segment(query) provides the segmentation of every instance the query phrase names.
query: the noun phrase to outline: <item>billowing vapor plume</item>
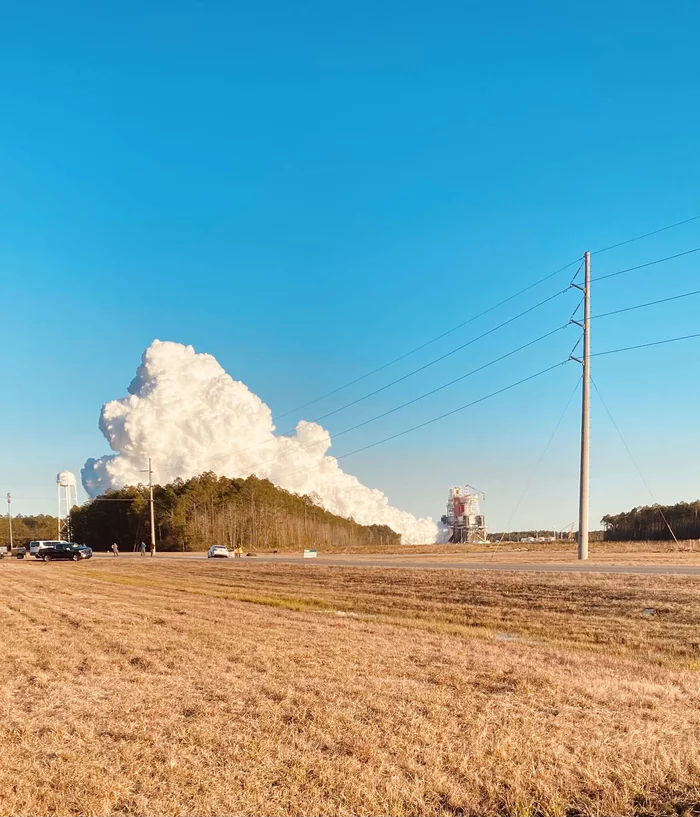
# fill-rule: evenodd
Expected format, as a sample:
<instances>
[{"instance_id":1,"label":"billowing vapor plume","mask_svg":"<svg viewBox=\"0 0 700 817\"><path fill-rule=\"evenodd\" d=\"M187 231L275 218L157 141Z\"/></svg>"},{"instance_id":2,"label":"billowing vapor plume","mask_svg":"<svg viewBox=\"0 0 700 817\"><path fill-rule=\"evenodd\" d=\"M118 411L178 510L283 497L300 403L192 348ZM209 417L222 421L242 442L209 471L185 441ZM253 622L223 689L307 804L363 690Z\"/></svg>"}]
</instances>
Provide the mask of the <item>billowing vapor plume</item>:
<instances>
[{"instance_id":1,"label":"billowing vapor plume","mask_svg":"<svg viewBox=\"0 0 700 817\"><path fill-rule=\"evenodd\" d=\"M127 397L104 404L99 425L115 454L87 461L82 471L83 486L93 498L106 490L145 481L143 470L149 456L153 459L154 480L162 485L179 477L186 479L209 470L224 476L244 478L254 474L292 492L317 495L325 509L363 524L385 524L402 535L404 543L436 542L439 527L430 519L418 519L409 513L391 507L383 492L363 486L357 478L341 470L335 457L325 456L331 444L330 433L316 423L300 421L293 436L276 436L270 409L242 383L231 379L212 355L196 353L191 346L155 340L145 352Z\"/></svg>"}]
</instances>

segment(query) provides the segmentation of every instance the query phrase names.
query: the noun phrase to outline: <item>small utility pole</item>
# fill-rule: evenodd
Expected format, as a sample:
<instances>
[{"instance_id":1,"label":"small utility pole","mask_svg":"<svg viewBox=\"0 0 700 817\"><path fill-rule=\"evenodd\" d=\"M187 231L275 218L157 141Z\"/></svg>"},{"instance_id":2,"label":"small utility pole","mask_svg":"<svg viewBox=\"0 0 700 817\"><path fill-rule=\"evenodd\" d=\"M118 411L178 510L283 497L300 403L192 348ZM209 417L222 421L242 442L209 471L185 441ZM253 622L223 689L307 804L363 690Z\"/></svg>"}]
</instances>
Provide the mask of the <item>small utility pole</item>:
<instances>
[{"instance_id":1,"label":"small utility pole","mask_svg":"<svg viewBox=\"0 0 700 817\"><path fill-rule=\"evenodd\" d=\"M589 471L590 449L590 298L590 252L586 251L584 257L584 266L585 272L584 287L583 353L581 444L579 516L578 555L579 560L588 559L589 530Z\"/></svg>"},{"instance_id":2,"label":"small utility pole","mask_svg":"<svg viewBox=\"0 0 700 817\"><path fill-rule=\"evenodd\" d=\"M155 520L154 517L154 503L153 492L152 469L152 462L149 456L148 461L149 491L150 519L151 543L151 556L155 555L156 549Z\"/></svg>"},{"instance_id":3,"label":"small utility pole","mask_svg":"<svg viewBox=\"0 0 700 817\"><path fill-rule=\"evenodd\" d=\"M7 495L8 520L9 526L9 543L10 553L11 553L13 546L12 516L11 515L11 493L8 492Z\"/></svg>"}]
</instances>

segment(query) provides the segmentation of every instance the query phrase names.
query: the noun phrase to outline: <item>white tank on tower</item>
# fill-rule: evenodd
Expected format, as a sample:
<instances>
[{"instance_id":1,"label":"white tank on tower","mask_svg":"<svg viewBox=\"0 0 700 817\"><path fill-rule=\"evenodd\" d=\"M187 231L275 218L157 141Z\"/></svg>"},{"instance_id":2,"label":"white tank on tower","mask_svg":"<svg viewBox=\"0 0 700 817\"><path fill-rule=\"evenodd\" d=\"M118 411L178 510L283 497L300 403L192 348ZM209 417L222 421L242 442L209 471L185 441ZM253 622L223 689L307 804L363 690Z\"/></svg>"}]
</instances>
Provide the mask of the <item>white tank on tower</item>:
<instances>
[{"instance_id":1,"label":"white tank on tower","mask_svg":"<svg viewBox=\"0 0 700 817\"><path fill-rule=\"evenodd\" d=\"M70 512L73 506L77 504L77 482L75 474L66 470L58 472L56 479L58 502L58 540L71 541L71 529Z\"/></svg>"},{"instance_id":2,"label":"white tank on tower","mask_svg":"<svg viewBox=\"0 0 700 817\"><path fill-rule=\"evenodd\" d=\"M65 471L60 471L57 475L57 484L62 487L76 487L77 483L76 476L72 472L64 470Z\"/></svg>"}]
</instances>

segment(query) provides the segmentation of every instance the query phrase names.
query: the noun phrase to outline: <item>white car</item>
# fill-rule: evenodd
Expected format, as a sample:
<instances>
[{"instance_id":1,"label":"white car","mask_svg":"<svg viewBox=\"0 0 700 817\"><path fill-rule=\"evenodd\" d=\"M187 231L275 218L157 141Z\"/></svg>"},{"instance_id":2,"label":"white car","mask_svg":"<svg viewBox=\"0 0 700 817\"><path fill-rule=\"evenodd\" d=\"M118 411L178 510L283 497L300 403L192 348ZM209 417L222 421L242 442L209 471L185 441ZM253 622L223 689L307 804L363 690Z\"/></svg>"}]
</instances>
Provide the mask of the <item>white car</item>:
<instances>
[{"instance_id":1,"label":"white car","mask_svg":"<svg viewBox=\"0 0 700 817\"><path fill-rule=\"evenodd\" d=\"M224 546L220 545L214 545L209 548L207 555L207 558L229 558L229 553L228 549Z\"/></svg>"},{"instance_id":2,"label":"white car","mask_svg":"<svg viewBox=\"0 0 700 817\"><path fill-rule=\"evenodd\" d=\"M42 552L48 549L53 549L57 546L64 547L70 544L61 540L36 540L30 542L29 553L38 559L43 559Z\"/></svg>"}]
</instances>

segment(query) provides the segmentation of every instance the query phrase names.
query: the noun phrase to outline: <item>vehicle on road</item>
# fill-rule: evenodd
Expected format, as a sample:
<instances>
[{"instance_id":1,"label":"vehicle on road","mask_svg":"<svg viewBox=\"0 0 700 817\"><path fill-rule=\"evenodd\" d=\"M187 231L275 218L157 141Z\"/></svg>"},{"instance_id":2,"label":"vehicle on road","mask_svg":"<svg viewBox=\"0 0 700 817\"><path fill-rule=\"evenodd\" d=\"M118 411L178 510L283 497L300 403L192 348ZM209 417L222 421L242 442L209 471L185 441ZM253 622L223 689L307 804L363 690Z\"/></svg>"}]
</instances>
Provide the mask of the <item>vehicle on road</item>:
<instances>
[{"instance_id":1,"label":"vehicle on road","mask_svg":"<svg viewBox=\"0 0 700 817\"><path fill-rule=\"evenodd\" d=\"M52 548L57 545L71 544L62 540L36 540L30 542L29 549L29 554L37 558L41 558L41 553L47 548Z\"/></svg>"},{"instance_id":2,"label":"vehicle on road","mask_svg":"<svg viewBox=\"0 0 700 817\"><path fill-rule=\"evenodd\" d=\"M81 561L91 558L93 554L92 549L89 547L75 543L57 541L51 544L51 546L42 548L36 557L46 562L54 560L66 560Z\"/></svg>"},{"instance_id":3,"label":"vehicle on road","mask_svg":"<svg viewBox=\"0 0 700 817\"><path fill-rule=\"evenodd\" d=\"M209 548L207 555L207 558L228 558L230 554L226 546L220 545L214 545Z\"/></svg>"}]
</instances>

